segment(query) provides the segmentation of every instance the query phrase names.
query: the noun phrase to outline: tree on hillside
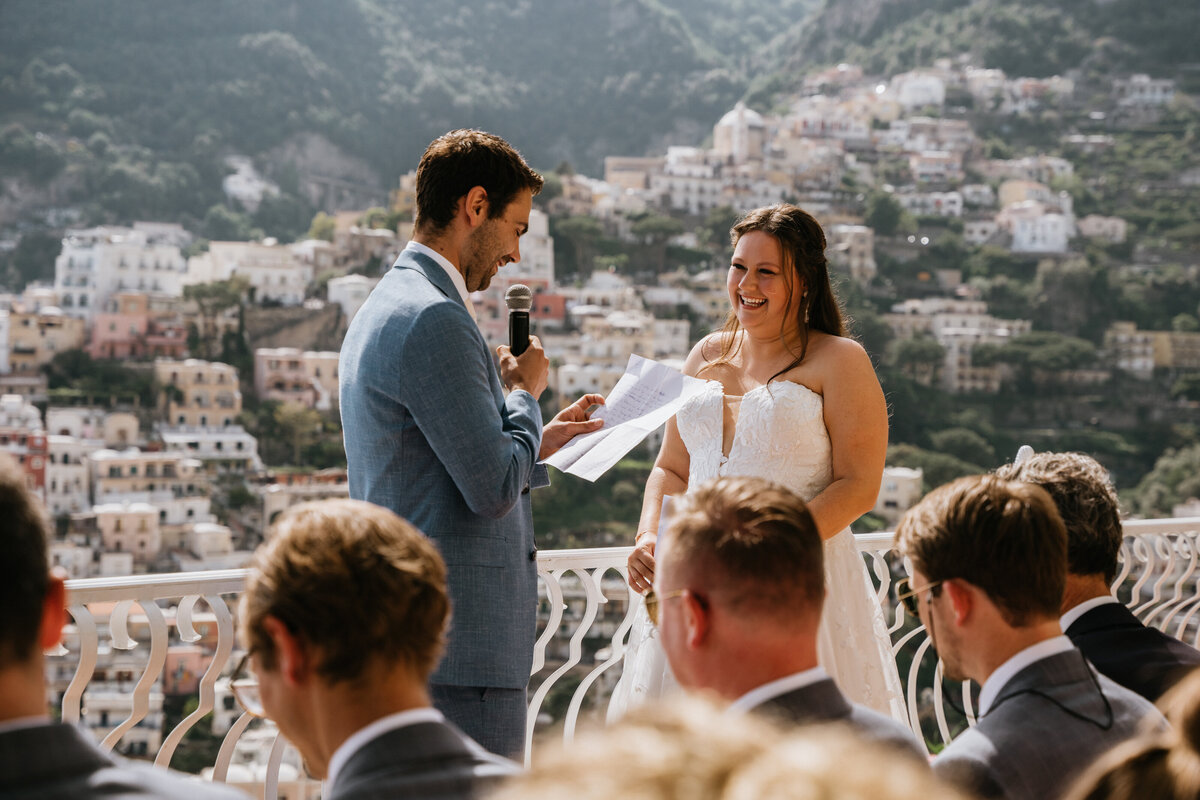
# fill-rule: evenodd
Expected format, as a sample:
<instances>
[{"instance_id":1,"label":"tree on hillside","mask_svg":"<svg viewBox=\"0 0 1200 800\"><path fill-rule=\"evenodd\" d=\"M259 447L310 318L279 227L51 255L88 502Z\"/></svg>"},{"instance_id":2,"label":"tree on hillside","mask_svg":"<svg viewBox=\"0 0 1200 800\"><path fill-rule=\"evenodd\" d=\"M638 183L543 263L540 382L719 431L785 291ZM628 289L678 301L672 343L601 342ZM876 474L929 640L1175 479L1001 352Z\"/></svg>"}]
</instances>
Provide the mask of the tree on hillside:
<instances>
[{"instance_id":1,"label":"tree on hillside","mask_svg":"<svg viewBox=\"0 0 1200 800\"><path fill-rule=\"evenodd\" d=\"M235 306L240 306L245 300L250 284L246 276L236 275L227 280L185 286L183 292L184 299L194 301L199 308L203 326L199 338L204 358L209 361L214 357L216 342L216 319L223 312Z\"/></svg>"},{"instance_id":2,"label":"tree on hillside","mask_svg":"<svg viewBox=\"0 0 1200 800\"><path fill-rule=\"evenodd\" d=\"M294 403L283 403L274 410L274 421L281 438L291 445L291 464L295 466L303 466L302 454L305 448L317 441L322 431L323 421L319 411Z\"/></svg>"},{"instance_id":3,"label":"tree on hillside","mask_svg":"<svg viewBox=\"0 0 1200 800\"><path fill-rule=\"evenodd\" d=\"M946 349L930 335L917 335L909 338L894 340L888 345L888 361L904 374L927 387L935 382L937 375L945 360Z\"/></svg>"},{"instance_id":4,"label":"tree on hillside","mask_svg":"<svg viewBox=\"0 0 1200 800\"><path fill-rule=\"evenodd\" d=\"M684 229L680 221L668 216L651 213L643 216L634 222L630 231L643 242L651 251L655 266L655 272L659 274L664 273L666 266L667 243L670 239L682 233Z\"/></svg>"},{"instance_id":5,"label":"tree on hillside","mask_svg":"<svg viewBox=\"0 0 1200 800\"><path fill-rule=\"evenodd\" d=\"M334 218L323 211L319 211L313 218L307 236L310 239L318 239L333 242L336 230L336 222Z\"/></svg>"},{"instance_id":6,"label":"tree on hillside","mask_svg":"<svg viewBox=\"0 0 1200 800\"><path fill-rule=\"evenodd\" d=\"M585 278L590 274L592 267L591 258L593 254L592 249L603 232L602 224L593 217L585 215L581 216L572 216L557 222L554 228L554 235L559 236L570 242L574 252L576 271Z\"/></svg>"},{"instance_id":7,"label":"tree on hillside","mask_svg":"<svg viewBox=\"0 0 1200 800\"><path fill-rule=\"evenodd\" d=\"M904 214L904 209L896 199L889 193L877 191L872 193L867 197L864 219L866 225L874 229L876 233L882 236L889 236L895 234L899 228Z\"/></svg>"},{"instance_id":8,"label":"tree on hillside","mask_svg":"<svg viewBox=\"0 0 1200 800\"><path fill-rule=\"evenodd\" d=\"M1200 497L1200 443L1179 449L1168 449L1156 462L1152 470L1144 476L1137 486L1129 495L1133 511L1144 516L1156 516L1171 515L1174 505L1195 497Z\"/></svg>"}]
</instances>

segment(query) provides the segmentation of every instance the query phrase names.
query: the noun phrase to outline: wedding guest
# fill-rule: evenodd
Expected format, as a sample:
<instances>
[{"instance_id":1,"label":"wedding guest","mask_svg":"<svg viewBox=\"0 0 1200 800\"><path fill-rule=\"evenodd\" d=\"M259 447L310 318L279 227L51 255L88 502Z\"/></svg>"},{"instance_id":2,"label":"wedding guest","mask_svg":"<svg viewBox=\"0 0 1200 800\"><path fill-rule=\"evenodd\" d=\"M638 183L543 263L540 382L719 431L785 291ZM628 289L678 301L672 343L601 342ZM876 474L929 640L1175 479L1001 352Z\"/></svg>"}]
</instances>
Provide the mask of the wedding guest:
<instances>
[{"instance_id":1,"label":"wedding guest","mask_svg":"<svg viewBox=\"0 0 1200 800\"><path fill-rule=\"evenodd\" d=\"M652 619L658 622L661 642L677 680L685 689L710 691L730 703L730 710L764 713L792 723L844 722L866 738L890 745L926 764L926 753L909 728L871 709L850 702L818 662L817 636L826 594L822 539L804 501L790 490L760 478L740 477L711 480L681 498L664 539L658 543L657 589L645 599Z\"/></svg>"},{"instance_id":2,"label":"wedding guest","mask_svg":"<svg viewBox=\"0 0 1200 800\"><path fill-rule=\"evenodd\" d=\"M1169 730L1135 739L1115 748L1099 760L1078 782L1070 795L1070 800L1140 800L1145 797L1160 800L1194 800L1200 796L1200 671L1192 671L1164 696L1160 703L1171 725Z\"/></svg>"},{"instance_id":3,"label":"wedding guest","mask_svg":"<svg viewBox=\"0 0 1200 800\"><path fill-rule=\"evenodd\" d=\"M1101 465L1085 453L1038 453L1021 463L1002 466L995 472L1000 477L1034 483L1046 490L1053 499L1066 526L1068 541L1068 570L1059 623L1068 637L1098 670L1116 682L1154 701L1200 662L1200 651L1157 629L1145 625L1114 596L1111 588L1118 571L1118 556L1123 536L1117 496L1108 474Z\"/></svg>"},{"instance_id":4,"label":"wedding guest","mask_svg":"<svg viewBox=\"0 0 1200 800\"><path fill-rule=\"evenodd\" d=\"M310 773L325 780L325 800L386 797L469 798L500 777L517 771L516 765L483 749L432 708L427 683L442 651L449 612L445 565L431 542L403 519L381 507L355 500L334 500L301 504L284 513L255 557L241 603L241 635L248 648L248 664L232 679L235 695L250 712L272 719L302 754Z\"/></svg>"},{"instance_id":5,"label":"wedding guest","mask_svg":"<svg viewBox=\"0 0 1200 800\"><path fill-rule=\"evenodd\" d=\"M1067 564L1067 539L1064 525L1049 495L1039 487L991 476L960 478L933 491L904 515L896 532L898 548L912 563L911 587L901 590L901 599L915 608L941 660L947 678L981 683L978 723L957 736L933 762L934 773L983 797L1034 800L1058 797L1101 752L1136 735L1142 726L1163 727L1165 722L1149 701L1096 672L1061 630L1059 621Z\"/></svg>"},{"instance_id":6,"label":"wedding guest","mask_svg":"<svg viewBox=\"0 0 1200 800\"><path fill-rule=\"evenodd\" d=\"M200 800L246 797L229 787L209 784L148 765L135 765L98 748L86 730L51 719L46 706L47 691L43 651L59 643L66 617L64 579L58 570L50 572L47 556L48 526L44 511L27 489L24 472L9 455L0 452L0 516L6 521L0 537L0 678L0 796L8 800L70 800L94 798L193 798Z\"/></svg>"},{"instance_id":7,"label":"wedding guest","mask_svg":"<svg viewBox=\"0 0 1200 800\"><path fill-rule=\"evenodd\" d=\"M612 800L616 798L643 800L758 800L789 797L794 800L965 800L965 795L937 780L926 766L900 754L893 748L864 740L839 724L779 728L768 718L755 715L730 715L721 708L698 697L675 696L667 702L638 707L613 726L579 734L571 744L548 745L540 751L531 771L508 782L491 800Z\"/></svg>"}]
</instances>

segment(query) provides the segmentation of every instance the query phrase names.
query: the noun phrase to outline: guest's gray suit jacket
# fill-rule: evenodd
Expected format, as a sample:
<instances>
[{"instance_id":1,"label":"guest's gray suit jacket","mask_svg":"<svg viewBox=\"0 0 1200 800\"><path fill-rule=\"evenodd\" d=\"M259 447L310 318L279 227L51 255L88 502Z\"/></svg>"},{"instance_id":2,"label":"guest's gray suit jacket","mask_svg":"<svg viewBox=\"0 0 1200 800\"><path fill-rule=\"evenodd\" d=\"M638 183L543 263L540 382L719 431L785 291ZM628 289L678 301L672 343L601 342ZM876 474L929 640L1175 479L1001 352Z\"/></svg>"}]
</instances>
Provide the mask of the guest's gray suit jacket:
<instances>
[{"instance_id":1,"label":"guest's gray suit jacket","mask_svg":"<svg viewBox=\"0 0 1200 800\"><path fill-rule=\"evenodd\" d=\"M246 800L246 795L229 787L146 765L137 765L101 751L81 729L62 723L49 724L20 729L0 734L0 796L6 800L88 800L93 797L108 800L143 800L147 798L178 798L182 800Z\"/></svg>"},{"instance_id":2,"label":"guest's gray suit jacket","mask_svg":"<svg viewBox=\"0 0 1200 800\"><path fill-rule=\"evenodd\" d=\"M1144 729L1162 730L1167 723L1149 701L1098 673L1076 648L1038 661L1021 670L1006 684L979 723L958 736L932 763L935 774L984 798L1006 798L1010 800L1051 800L1064 794L1073 780L1101 754Z\"/></svg>"},{"instance_id":3,"label":"guest's gray suit jacket","mask_svg":"<svg viewBox=\"0 0 1200 800\"><path fill-rule=\"evenodd\" d=\"M830 677L771 698L756 707L752 711L786 722L798 724L831 723L844 723L856 731L862 738L895 748L904 754L915 756L923 765L928 763L927 752L908 727L871 709L850 702Z\"/></svg>"},{"instance_id":4,"label":"guest's gray suit jacket","mask_svg":"<svg viewBox=\"0 0 1200 800\"><path fill-rule=\"evenodd\" d=\"M352 755L338 774L333 785L326 787L326 800L465 800L480 796L500 780L520 772L517 764L488 752L453 726L444 722L423 722L389 731L370 741Z\"/></svg>"},{"instance_id":5,"label":"guest's gray suit jacket","mask_svg":"<svg viewBox=\"0 0 1200 800\"><path fill-rule=\"evenodd\" d=\"M540 407L529 392L513 391L505 398L495 365L477 326L445 271L429 257L406 249L359 310L346 335L340 355L340 401L351 496L389 508L415 525L435 542L446 561L453 613L446 654L432 679L436 683L521 689L527 685L532 664L536 619L536 553L528 490L545 482L545 467L535 468L542 432Z\"/></svg>"}]
</instances>

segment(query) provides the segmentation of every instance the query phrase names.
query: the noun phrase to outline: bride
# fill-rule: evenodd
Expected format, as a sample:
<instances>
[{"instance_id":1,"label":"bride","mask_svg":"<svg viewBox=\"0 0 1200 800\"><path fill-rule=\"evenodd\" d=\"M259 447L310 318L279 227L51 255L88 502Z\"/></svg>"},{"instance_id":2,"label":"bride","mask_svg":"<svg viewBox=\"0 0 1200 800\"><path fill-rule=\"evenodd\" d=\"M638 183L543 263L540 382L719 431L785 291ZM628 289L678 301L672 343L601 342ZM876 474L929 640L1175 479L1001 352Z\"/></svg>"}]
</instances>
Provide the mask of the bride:
<instances>
[{"instance_id":1,"label":"bride","mask_svg":"<svg viewBox=\"0 0 1200 800\"><path fill-rule=\"evenodd\" d=\"M882 613L848 525L873 507L880 487L888 435L886 402L868 356L858 343L846 337L842 317L828 278L823 230L813 216L793 205L783 204L754 210L732 227L734 252L726 283L732 308L724 328L702 339L691 351L683 372L708 380L705 391L690 399L667 425L663 446L647 481L635 548L627 563L631 588L643 594L652 588L656 539L664 496L684 493L690 485L723 475L764 477L786 486L805 499L825 543L828 594L819 639L819 660L850 699L906 722L902 691ZM675 684L644 609L639 609L630 637L623 674L609 705L610 719Z\"/></svg>"}]
</instances>

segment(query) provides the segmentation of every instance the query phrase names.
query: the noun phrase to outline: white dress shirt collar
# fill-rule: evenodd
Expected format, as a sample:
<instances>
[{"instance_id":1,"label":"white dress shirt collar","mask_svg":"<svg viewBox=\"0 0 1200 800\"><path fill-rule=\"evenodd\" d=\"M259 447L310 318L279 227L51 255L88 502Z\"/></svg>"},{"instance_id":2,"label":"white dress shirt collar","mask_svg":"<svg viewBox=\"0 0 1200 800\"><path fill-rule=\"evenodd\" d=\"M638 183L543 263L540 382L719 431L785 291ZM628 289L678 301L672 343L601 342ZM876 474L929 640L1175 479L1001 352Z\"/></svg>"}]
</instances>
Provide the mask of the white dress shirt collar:
<instances>
[{"instance_id":1,"label":"white dress shirt collar","mask_svg":"<svg viewBox=\"0 0 1200 800\"><path fill-rule=\"evenodd\" d=\"M1113 604L1120 602L1114 597L1110 595L1106 596L1101 596L1087 600L1075 606L1063 614L1060 619L1060 626L1064 631L1084 614L1093 609L1104 605Z\"/></svg>"},{"instance_id":2,"label":"white dress shirt collar","mask_svg":"<svg viewBox=\"0 0 1200 800\"><path fill-rule=\"evenodd\" d=\"M1023 669L1040 660L1075 649L1070 639L1063 634L1045 640L1019 651L994 671L983 684L979 698L979 716L985 715L1006 684Z\"/></svg>"},{"instance_id":3,"label":"white dress shirt collar","mask_svg":"<svg viewBox=\"0 0 1200 800\"><path fill-rule=\"evenodd\" d=\"M425 722L441 722L445 719L440 711L430 707L424 707L400 712L383 717L356 731L339 746L330 759L325 782L326 786L333 786L338 774L353 755L365 745L382 735L396 729Z\"/></svg>"},{"instance_id":4,"label":"white dress shirt collar","mask_svg":"<svg viewBox=\"0 0 1200 800\"><path fill-rule=\"evenodd\" d=\"M747 712L776 697L813 684L828 678L828 673L819 665L807 670L789 675L762 685L746 693L730 704L728 708L728 712Z\"/></svg>"},{"instance_id":5,"label":"white dress shirt collar","mask_svg":"<svg viewBox=\"0 0 1200 800\"><path fill-rule=\"evenodd\" d=\"M405 250L411 250L433 259L447 274L454 285L472 319L477 319L475 310L462 273L446 258L431 248L423 244L410 240L407 244Z\"/></svg>"}]
</instances>

